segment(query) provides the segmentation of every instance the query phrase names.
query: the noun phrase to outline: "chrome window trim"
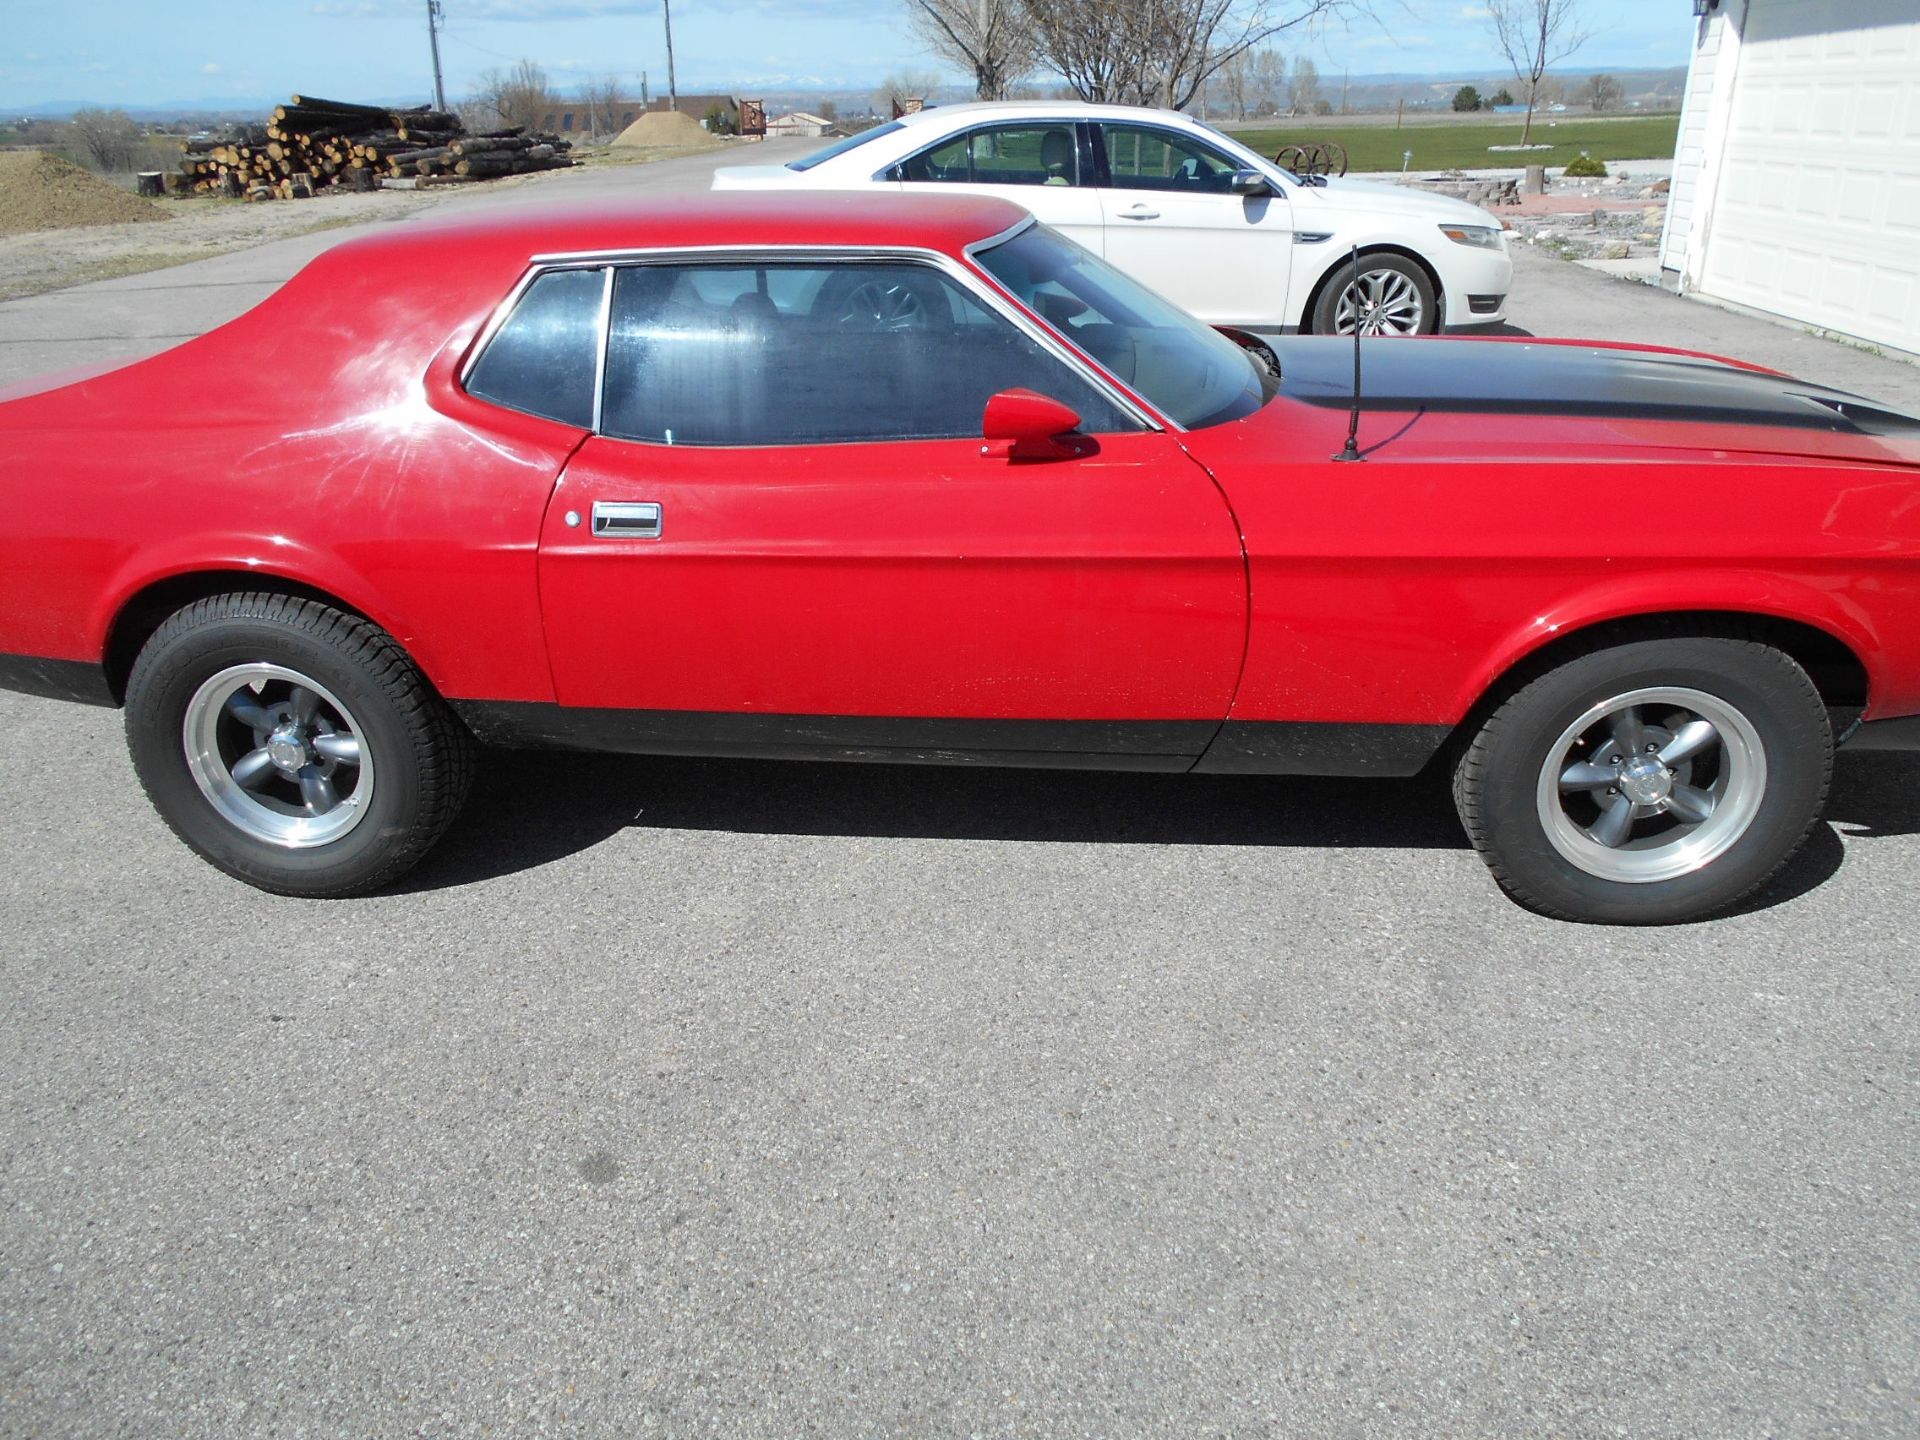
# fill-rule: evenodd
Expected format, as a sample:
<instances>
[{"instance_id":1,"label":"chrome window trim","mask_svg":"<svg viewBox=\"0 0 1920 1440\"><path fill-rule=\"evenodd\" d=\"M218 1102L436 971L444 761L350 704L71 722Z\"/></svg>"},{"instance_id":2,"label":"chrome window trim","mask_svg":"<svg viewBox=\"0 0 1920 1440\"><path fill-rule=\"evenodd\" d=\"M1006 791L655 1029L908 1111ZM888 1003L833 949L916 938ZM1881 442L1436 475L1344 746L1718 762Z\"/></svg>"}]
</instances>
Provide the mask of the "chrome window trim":
<instances>
[{"instance_id":1,"label":"chrome window trim","mask_svg":"<svg viewBox=\"0 0 1920 1440\"><path fill-rule=\"evenodd\" d=\"M610 337L610 320L616 267L609 265L603 268L604 281L596 331L596 349L591 421L593 434L601 433L607 361Z\"/></svg>"},{"instance_id":2,"label":"chrome window trim","mask_svg":"<svg viewBox=\"0 0 1920 1440\"><path fill-rule=\"evenodd\" d=\"M975 258L978 252L1006 242L1039 223L1033 216L995 235L972 243L965 247L965 253L977 272L997 289L1001 289L1000 281ZM1187 428L1170 417L1159 416L1144 396L1138 396L1115 377L1108 378L1108 388L1129 398L1130 406L1141 413L1154 416L1153 428L1172 434L1187 434ZM1059 346L1079 358L1083 366L1103 376L1107 373L1092 356L1034 317L1034 323L1043 326L1049 335L1057 337ZM1008 291L1002 291L1009 303L1018 307L1019 303Z\"/></svg>"},{"instance_id":3,"label":"chrome window trim","mask_svg":"<svg viewBox=\"0 0 1920 1440\"><path fill-rule=\"evenodd\" d=\"M467 388L469 378L500 329L504 326L533 284L545 274L558 270L599 268L591 262L577 265L530 266L491 313L467 351L455 379L461 393L476 402L522 414L534 413L503 405L499 401L474 395ZM594 415L598 416L598 372L601 368L605 350L606 305L603 293L601 328L598 342L601 359L596 359L596 383ZM548 419L551 423L565 424L550 417L535 415L539 419Z\"/></svg>"},{"instance_id":4,"label":"chrome window trim","mask_svg":"<svg viewBox=\"0 0 1920 1440\"><path fill-rule=\"evenodd\" d=\"M605 267L607 277L600 317L592 434L626 443L657 444L661 442L606 436L601 426L605 371L610 348L611 298L617 269L640 265L761 260L887 262L903 260L932 266L958 283L961 288L1102 394L1142 430L1152 432L1179 428L1160 416L1089 357L1030 314L985 273L941 250L912 246L798 245L737 244L727 245L639 247L539 254L530 258L529 268L498 308L471 349L458 378L464 394L467 377L527 289L542 275L558 270ZM999 233L966 246L965 254L1005 241L1035 223L1030 215ZM761 446L711 446L715 449L786 448ZM471 396L483 404L499 403Z\"/></svg>"}]
</instances>

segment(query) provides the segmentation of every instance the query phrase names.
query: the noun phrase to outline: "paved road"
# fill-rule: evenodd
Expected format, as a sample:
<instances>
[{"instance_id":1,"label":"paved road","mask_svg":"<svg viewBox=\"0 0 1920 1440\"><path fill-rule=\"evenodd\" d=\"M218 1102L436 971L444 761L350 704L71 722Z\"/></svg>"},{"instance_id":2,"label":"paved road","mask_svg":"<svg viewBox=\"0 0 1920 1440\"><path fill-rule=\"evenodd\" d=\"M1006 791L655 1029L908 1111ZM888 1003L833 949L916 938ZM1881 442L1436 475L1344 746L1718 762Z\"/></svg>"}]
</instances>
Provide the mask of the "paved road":
<instances>
[{"instance_id":1,"label":"paved road","mask_svg":"<svg viewBox=\"0 0 1920 1440\"><path fill-rule=\"evenodd\" d=\"M1914 934L1920 760L1844 763L1829 823L1776 890L1740 916L1651 934L1536 920L1499 898L1434 784L1204 780L505 756L492 758L464 823L400 893L334 905L271 899L224 880L173 843L137 792L113 713L0 696L0 1435L590 1434L708 1436L1892 1436L1920 1429ZM1549 272L1612 307L1643 299L1568 267ZM255 253L199 269L249 282L288 260ZM117 300L65 312L126 324ZM1669 305L1671 339L1701 311ZM0 350L22 323L0 306Z\"/></svg>"}]
</instances>

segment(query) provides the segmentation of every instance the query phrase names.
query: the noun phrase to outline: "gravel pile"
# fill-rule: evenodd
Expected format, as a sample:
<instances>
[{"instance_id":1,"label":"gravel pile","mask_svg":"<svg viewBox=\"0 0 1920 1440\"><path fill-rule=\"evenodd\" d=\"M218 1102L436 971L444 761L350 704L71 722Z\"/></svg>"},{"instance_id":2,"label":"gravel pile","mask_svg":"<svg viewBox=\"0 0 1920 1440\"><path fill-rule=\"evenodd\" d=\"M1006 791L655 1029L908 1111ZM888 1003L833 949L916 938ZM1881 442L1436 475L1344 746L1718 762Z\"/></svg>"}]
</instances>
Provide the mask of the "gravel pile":
<instances>
[{"instance_id":1,"label":"gravel pile","mask_svg":"<svg viewBox=\"0 0 1920 1440\"><path fill-rule=\"evenodd\" d=\"M157 204L119 189L72 162L42 151L0 152L0 234L167 219L169 214Z\"/></svg>"},{"instance_id":2,"label":"gravel pile","mask_svg":"<svg viewBox=\"0 0 1920 1440\"><path fill-rule=\"evenodd\" d=\"M692 145L713 139L698 120L687 114L670 111L645 113L610 143L619 147L651 147Z\"/></svg>"}]
</instances>

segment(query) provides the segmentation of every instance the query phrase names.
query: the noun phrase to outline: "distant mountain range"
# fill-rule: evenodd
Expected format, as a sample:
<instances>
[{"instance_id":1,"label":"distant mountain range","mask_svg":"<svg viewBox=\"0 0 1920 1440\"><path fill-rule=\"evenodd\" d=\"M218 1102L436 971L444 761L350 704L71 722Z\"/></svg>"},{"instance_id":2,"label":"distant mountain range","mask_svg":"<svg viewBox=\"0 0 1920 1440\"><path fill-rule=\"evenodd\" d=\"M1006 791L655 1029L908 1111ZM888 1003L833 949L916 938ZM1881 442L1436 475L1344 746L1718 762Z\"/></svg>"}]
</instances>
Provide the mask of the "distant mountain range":
<instances>
[{"instance_id":1,"label":"distant mountain range","mask_svg":"<svg viewBox=\"0 0 1920 1440\"><path fill-rule=\"evenodd\" d=\"M1518 89L1511 76L1484 72L1425 73L1389 72L1347 76L1323 69L1320 74L1320 96L1338 107L1344 90L1348 108L1355 111L1391 110L1403 102L1410 108L1446 108L1461 85L1472 85L1485 94ZM138 121L159 122L188 118L200 121L258 118L286 100L284 95L251 100L217 96L130 105L108 98L48 100L20 106L0 106L0 123L15 118L62 119L86 107L121 108ZM833 103L843 115L865 113L874 103L873 89L802 89L743 87L704 81L681 86L682 93L728 93L765 100L770 114L814 108L824 101ZM1621 83L1627 102L1649 107L1677 108L1685 83L1686 67L1639 70L1588 68L1555 70L1554 77L1571 93L1593 74L1608 73ZM404 108L426 103L431 97L416 94L400 96L339 96L365 103ZM928 100L949 104L972 98L966 87L956 84L938 87ZM1030 87L1045 95L1055 87L1043 78Z\"/></svg>"}]
</instances>

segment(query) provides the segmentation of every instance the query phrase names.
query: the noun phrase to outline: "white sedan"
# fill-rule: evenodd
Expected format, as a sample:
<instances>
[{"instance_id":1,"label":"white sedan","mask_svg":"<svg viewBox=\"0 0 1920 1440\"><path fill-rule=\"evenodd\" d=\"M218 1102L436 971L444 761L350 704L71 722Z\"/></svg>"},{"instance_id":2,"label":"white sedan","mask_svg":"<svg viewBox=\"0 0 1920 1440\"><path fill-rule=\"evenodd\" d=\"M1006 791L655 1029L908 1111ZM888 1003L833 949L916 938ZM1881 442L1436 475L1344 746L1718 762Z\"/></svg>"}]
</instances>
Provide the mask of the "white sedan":
<instances>
[{"instance_id":1,"label":"white sedan","mask_svg":"<svg viewBox=\"0 0 1920 1440\"><path fill-rule=\"evenodd\" d=\"M1319 333L1415 334L1502 321L1513 269L1501 221L1477 206L1387 183L1295 175L1219 132L1175 111L1070 102L992 102L940 107L869 129L788 164L721 168L713 181L715 189L759 188L947 190L1006 197L1212 324Z\"/></svg>"}]
</instances>

